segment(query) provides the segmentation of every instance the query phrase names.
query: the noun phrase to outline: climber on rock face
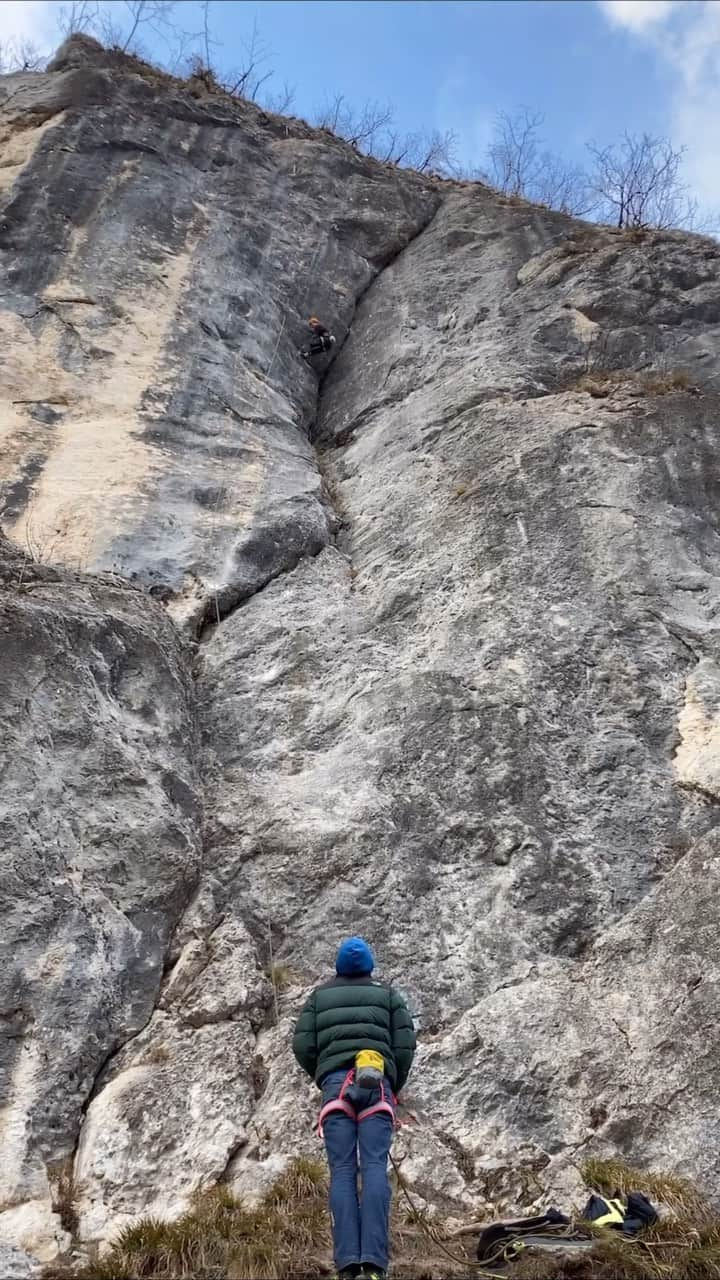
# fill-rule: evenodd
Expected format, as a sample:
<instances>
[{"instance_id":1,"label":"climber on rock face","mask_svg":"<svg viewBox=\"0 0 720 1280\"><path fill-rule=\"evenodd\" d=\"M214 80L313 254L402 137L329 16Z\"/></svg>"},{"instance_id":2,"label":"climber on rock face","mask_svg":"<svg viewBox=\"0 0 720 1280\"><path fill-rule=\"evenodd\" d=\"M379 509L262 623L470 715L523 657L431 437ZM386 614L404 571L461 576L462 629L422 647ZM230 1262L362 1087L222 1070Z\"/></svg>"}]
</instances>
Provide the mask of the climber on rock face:
<instances>
[{"instance_id":1,"label":"climber on rock face","mask_svg":"<svg viewBox=\"0 0 720 1280\"><path fill-rule=\"evenodd\" d=\"M335 337L317 317L313 316L307 321L312 333L307 347L300 352L305 359L331 350L336 341Z\"/></svg>"},{"instance_id":2,"label":"climber on rock face","mask_svg":"<svg viewBox=\"0 0 720 1280\"><path fill-rule=\"evenodd\" d=\"M374 956L364 939L356 937L343 941L336 955L336 976L313 991L302 1010L294 1031L293 1052L301 1067L313 1078L323 1093L318 1132L324 1137L330 1172L330 1206L336 1267L342 1280L384 1280L389 1258L389 1220L391 1193L387 1168L395 1121L396 1094L404 1086L416 1050L413 1020L402 996L390 986L373 979ZM362 1197L358 1199L358 1168L362 1178Z\"/></svg>"}]
</instances>

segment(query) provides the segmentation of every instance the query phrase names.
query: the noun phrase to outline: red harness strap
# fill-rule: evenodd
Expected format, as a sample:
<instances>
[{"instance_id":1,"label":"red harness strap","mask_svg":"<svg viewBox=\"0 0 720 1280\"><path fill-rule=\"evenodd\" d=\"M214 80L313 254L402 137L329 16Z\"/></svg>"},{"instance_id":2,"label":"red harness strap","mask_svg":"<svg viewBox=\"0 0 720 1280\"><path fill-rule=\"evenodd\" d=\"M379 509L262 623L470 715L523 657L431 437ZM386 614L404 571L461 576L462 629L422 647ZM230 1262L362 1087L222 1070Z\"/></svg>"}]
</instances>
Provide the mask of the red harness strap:
<instances>
[{"instance_id":1,"label":"red harness strap","mask_svg":"<svg viewBox=\"0 0 720 1280\"><path fill-rule=\"evenodd\" d=\"M350 1070L343 1083L338 1098L330 1101L323 1106L319 1114L317 1132L319 1137L322 1138L324 1121L329 1114L340 1111L354 1119L358 1118L356 1112L349 1102L345 1100L345 1094L347 1090L354 1082L354 1070Z\"/></svg>"},{"instance_id":2,"label":"red harness strap","mask_svg":"<svg viewBox=\"0 0 720 1280\"><path fill-rule=\"evenodd\" d=\"M380 1083L381 1098L378 1102L358 1113L346 1099L345 1095L348 1089L353 1085L355 1077L355 1070L351 1069L344 1080L337 1098L328 1102L320 1111L317 1130L318 1136L322 1139L324 1122L327 1116L335 1112L340 1112L359 1122L373 1115L381 1113L389 1113L394 1125L396 1121L394 1108L386 1095L384 1083Z\"/></svg>"}]
</instances>

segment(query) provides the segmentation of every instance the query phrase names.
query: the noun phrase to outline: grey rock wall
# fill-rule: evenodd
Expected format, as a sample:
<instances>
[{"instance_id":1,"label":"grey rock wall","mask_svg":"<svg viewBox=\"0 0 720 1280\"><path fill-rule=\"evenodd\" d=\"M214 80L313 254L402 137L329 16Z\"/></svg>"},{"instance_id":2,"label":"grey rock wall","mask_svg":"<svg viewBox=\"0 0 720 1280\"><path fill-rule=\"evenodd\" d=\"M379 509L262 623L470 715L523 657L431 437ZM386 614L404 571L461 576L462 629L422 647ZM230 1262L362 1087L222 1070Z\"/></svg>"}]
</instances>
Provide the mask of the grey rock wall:
<instances>
[{"instance_id":1,"label":"grey rock wall","mask_svg":"<svg viewBox=\"0 0 720 1280\"><path fill-rule=\"evenodd\" d=\"M0 662L7 965L3 971L6 1162L0 1237L47 1259L75 1237L96 1243L141 1213L178 1214L195 1189L223 1179L245 1194L266 1185L293 1151L313 1151L314 1092L294 1067L287 1042L298 1006L345 932L364 931L416 1010L422 1043L407 1095L418 1121L398 1138L406 1173L426 1199L486 1213L574 1193L582 1154L616 1154L717 1184L719 1142L713 1083L718 1070L717 805L720 799L717 340L720 321L720 250L713 241L669 232L629 237L501 197L479 185L442 183L382 167L306 126L170 82L75 41L47 74L4 78L0 305L4 401L2 424L3 640ZM308 311L328 317L340 341L330 369L312 372L296 357ZM61 1209L68 1178L76 1227Z\"/></svg>"},{"instance_id":2,"label":"grey rock wall","mask_svg":"<svg viewBox=\"0 0 720 1280\"><path fill-rule=\"evenodd\" d=\"M201 859L202 810L195 711L184 649L162 607L118 580L63 574L35 565L3 540L0 544L0 731L3 957L0 973L0 1096L3 1100L2 1231L8 1242L36 1247L43 1258L67 1238L57 1207L70 1174L84 1110L115 1050L143 1029L157 1002L169 940L197 883Z\"/></svg>"},{"instance_id":3,"label":"grey rock wall","mask_svg":"<svg viewBox=\"0 0 720 1280\"><path fill-rule=\"evenodd\" d=\"M4 77L3 121L9 157L0 239L1 346L12 354L6 373L0 494L9 531L40 556L56 554L92 570L112 568L170 598L174 615L194 628L330 541L327 512L306 431L314 409L317 378L298 356L310 310L319 310L343 342L359 296L377 272L430 219L439 199L427 182L366 161L331 136L226 99L194 97L174 82L110 65L73 65L89 51L78 49L52 73Z\"/></svg>"}]
</instances>

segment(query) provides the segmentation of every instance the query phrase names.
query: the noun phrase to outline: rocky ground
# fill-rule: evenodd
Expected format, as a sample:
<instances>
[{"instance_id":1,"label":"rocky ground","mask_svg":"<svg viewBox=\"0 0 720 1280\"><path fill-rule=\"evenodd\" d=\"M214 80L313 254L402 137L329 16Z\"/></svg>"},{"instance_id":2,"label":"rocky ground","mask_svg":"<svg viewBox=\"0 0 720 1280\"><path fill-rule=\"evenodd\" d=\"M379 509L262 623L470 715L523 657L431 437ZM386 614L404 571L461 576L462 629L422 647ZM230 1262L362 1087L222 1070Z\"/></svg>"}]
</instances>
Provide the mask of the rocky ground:
<instances>
[{"instance_id":1,"label":"rocky ground","mask_svg":"<svg viewBox=\"0 0 720 1280\"><path fill-rule=\"evenodd\" d=\"M0 239L2 614L0 651L4 941L0 1010L4 1108L0 1238L47 1261L74 1241L92 1245L142 1213L179 1214L195 1189L223 1180L240 1194L269 1186L292 1153L316 1151L313 1092L294 1067L287 1043L294 1013L345 932L364 932L416 1010L422 1041L407 1098L417 1118L398 1139L404 1172L420 1197L478 1215L573 1194L582 1156L619 1154L634 1164L659 1164L717 1187L720 966L716 923L720 864L718 422L720 247L703 237L598 229L476 186L419 178L361 157L337 139L73 42L47 72L0 79ZM310 370L296 355L311 310L331 324L340 348L328 369Z\"/></svg>"}]
</instances>

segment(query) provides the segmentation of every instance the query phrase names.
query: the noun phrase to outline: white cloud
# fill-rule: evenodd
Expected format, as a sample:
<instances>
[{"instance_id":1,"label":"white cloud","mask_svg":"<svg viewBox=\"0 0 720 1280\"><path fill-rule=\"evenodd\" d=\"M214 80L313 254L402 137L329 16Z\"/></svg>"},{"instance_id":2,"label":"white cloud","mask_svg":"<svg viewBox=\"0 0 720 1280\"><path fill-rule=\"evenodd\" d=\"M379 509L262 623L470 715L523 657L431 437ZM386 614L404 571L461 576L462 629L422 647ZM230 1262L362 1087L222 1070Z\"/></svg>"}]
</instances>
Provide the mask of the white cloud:
<instances>
[{"instance_id":1,"label":"white cloud","mask_svg":"<svg viewBox=\"0 0 720 1280\"><path fill-rule=\"evenodd\" d=\"M57 27L58 5L50 0L0 0L0 42L5 43L21 41L30 41L47 51L57 43Z\"/></svg>"},{"instance_id":2,"label":"white cloud","mask_svg":"<svg viewBox=\"0 0 720 1280\"><path fill-rule=\"evenodd\" d=\"M720 0L597 0L602 12L612 25L622 27L630 34L644 41L671 75L671 87L669 100L670 132L673 142L686 148L685 175L704 209L710 212L720 211Z\"/></svg>"},{"instance_id":3,"label":"white cloud","mask_svg":"<svg viewBox=\"0 0 720 1280\"><path fill-rule=\"evenodd\" d=\"M686 170L692 185L703 203L720 209L720 5L714 0L682 8L683 25L662 54L675 71L677 82L672 99L673 139L687 147Z\"/></svg>"},{"instance_id":4,"label":"white cloud","mask_svg":"<svg viewBox=\"0 0 720 1280\"><path fill-rule=\"evenodd\" d=\"M666 20L676 6L678 0L598 0L601 9L612 24L639 33Z\"/></svg>"}]
</instances>

